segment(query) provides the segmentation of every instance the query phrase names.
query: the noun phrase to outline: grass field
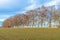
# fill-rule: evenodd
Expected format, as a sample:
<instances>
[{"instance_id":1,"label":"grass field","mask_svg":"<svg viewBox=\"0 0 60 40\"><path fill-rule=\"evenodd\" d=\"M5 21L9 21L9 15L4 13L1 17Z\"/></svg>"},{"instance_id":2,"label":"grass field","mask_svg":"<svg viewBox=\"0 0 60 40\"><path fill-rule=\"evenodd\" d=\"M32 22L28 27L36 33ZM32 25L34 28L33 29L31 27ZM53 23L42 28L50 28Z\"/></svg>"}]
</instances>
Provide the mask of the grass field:
<instances>
[{"instance_id":1,"label":"grass field","mask_svg":"<svg viewBox=\"0 0 60 40\"><path fill-rule=\"evenodd\" d=\"M5 28L0 28L0 40L60 40L60 28L7 28L3 29Z\"/></svg>"}]
</instances>

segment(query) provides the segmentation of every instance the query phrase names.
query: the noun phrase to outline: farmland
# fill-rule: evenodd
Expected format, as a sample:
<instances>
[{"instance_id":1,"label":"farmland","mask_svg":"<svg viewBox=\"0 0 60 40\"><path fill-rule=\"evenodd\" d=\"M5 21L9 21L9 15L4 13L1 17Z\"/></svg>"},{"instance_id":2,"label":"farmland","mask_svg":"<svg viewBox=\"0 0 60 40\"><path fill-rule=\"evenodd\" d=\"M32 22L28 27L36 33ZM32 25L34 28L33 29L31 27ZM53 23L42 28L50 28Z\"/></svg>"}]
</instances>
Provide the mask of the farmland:
<instances>
[{"instance_id":1,"label":"farmland","mask_svg":"<svg viewBox=\"0 0 60 40\"><path fill-rule=\"evenodd\" d=\"M60 28L0 28L0 40L60 40Z\"/></svg>"}]
</instances>

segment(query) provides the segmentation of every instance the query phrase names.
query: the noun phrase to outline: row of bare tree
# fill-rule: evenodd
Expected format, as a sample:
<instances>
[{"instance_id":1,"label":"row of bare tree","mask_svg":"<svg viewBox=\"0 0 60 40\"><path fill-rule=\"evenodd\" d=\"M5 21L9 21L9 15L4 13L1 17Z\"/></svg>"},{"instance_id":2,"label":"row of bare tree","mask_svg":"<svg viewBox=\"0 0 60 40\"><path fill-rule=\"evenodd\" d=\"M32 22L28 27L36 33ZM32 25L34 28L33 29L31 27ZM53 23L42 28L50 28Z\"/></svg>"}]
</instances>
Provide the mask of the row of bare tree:
<instances>
[{"instance_id":1,"label":"row of bare tree","mask_svg":"<svg viewBox=\"0 0 60 40\"><path fill-rule=\"evenodd\" d=\"M34 26L41 27L45 26L52 27L52 25L58 27L60 27L60 9L58 8L59 9L54 9L54 7L50 6L52 7L46 7L42 6L42 7L37 8L33 10L30 10L25 13L18 14L5 20L3 23L2 27L6 28L15 27L19 27L23 26L21 27L28 26L26 27L31 26L33 27ZM47 24L47 25L46 26L46 24Z\"/></svg>"}]
</instances>

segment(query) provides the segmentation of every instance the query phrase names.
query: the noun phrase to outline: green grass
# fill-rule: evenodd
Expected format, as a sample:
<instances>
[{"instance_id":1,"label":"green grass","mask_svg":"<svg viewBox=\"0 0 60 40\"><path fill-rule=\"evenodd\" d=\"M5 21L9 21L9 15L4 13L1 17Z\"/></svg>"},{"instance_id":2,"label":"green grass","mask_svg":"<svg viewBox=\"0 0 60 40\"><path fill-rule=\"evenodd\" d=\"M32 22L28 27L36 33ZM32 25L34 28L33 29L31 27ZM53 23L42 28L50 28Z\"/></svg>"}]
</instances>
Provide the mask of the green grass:
<instances>
[{"instance_id":1,"label":"green grass","mask_svg":"<svg viewBox=\"0 0 60 40\"><path fill-rule=\"evenodd\" d=\"M60 40L60 28L0 28L0 40Z\"/></svg>"}]
</instances>

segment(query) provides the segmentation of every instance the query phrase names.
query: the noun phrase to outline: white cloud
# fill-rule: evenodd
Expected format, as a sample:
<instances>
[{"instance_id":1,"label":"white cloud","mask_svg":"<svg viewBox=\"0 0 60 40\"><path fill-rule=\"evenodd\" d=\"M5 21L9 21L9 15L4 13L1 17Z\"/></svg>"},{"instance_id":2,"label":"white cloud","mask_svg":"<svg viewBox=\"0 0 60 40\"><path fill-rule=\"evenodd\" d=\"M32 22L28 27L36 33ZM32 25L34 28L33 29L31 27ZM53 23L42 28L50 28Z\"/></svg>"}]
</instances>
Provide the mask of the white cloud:
<instances>
[{"instance_id":1,"label":"white cloud","mask_svg":"<svg viewBox=\"0 0 60 40\"><path fill-rule=\"evenodd\" d=\"M26 10L30 10L35 8L35 4L33 4L29 6L26 8Z\"/></svg>"},{"instance_id":2,"label":"white cloud","mask_svg":"<svg viewBox=\"0 0 60 40\"><path fill-rule=\"evenodd\" d=\"M37 4L36 5L37 0L29 0L29 1L31 5L27 6L26 9L26 10L30 10L36 8Z\"/></svg>"},{"instance_id":3,"label":"white cloud","mask_svg":"<svg viewBox=\"0 0 60 40\"><path fill-rule=\"evenodd\" d=\"M10 2L10 0L0 0L0 8L7 8L7 6Z\"/></svg>"},{"instance_id":4,"label":"white cloud","mask_svg":"<svg viewBox=\"0 0 60 40\"><path fill-rule=\"evenodd\" d=\"M29 0L32 5L33 2L34 4L36 0L35 1L33 0Z\"/></svg>"},{"instance_id":5,"label":"white cloud","mask_svg":"<svg viewBox=\"0 0 60 40\"><path fill-rule=\"evenodd\" d=\"M13 6L17 6L20 2L16 0L0 0L0 9L3 9L1 8L6 9L10 9L15 7Z\"/></svg>"},{"instance_id":6,"label":"white cloud","mask_svg":"<svg viewBox=\"0 0 60 40\"><path fill-rule=\"evenodd\" d=\"M38 5L38 3L37 5L38 0L29 0L29 1L31 5L27 6L26 9L27 10L35 9L36 8L43 5L45 6L49 6L58 5L56 4L60 3L60 0L53 0L49 2L47 2L43 4Z\"/></svg>"},{"instance_id":7,"label":"white cloud","mask_svg":"<svg viewBox=\"0 0 60 40\"><path fill-rule=\"evenodd\" d=\"M30 0L31 6L30 4L27 8L26 6L26 10L30 10L40 6L42 6L42 4L39 5L35 4L39 1L37 0ZM60 0L52 0L52 1L44 3L45 6L49 6L58 5L60 2Z\"/></svg>"},{"instance_id":8,"label":"white cloud","mask_svg":"<svg viewBox=\"0 0 60 40\"><path fill-rule=\"evenodd\" d=\"M0 0L0 5L4 4L9 3L10 0Z\"/></svg>"},{"instance_id":9,"label":"white cloud","mask_svg":"<svg viewBox=\"0 0 60 40\"><path fill-rule=\"evenodd\" d=\"M58 5L58 4L60 1L60 0L53 0L49 2L44 4L45 6L49 6Z\"/></svg>"},{"instance_id":10,"label":"white cloud","mask_svg":"<svg viewBox=\"0 0 60 40\"><path fill-rule=\"evenodd\" d=\"M2 22L9 17L13 15L0 15L0 21Z\"/></svg>"},{"instance_id":11,"label":"white cloud","mask_svg":"<svg viewBox=\"0 0 60 40\"><path fill-rule=\"evenodd\" d=\"M1 22L5 20L6 19L0 19Z\"/></svg>"}]
</instances>

